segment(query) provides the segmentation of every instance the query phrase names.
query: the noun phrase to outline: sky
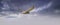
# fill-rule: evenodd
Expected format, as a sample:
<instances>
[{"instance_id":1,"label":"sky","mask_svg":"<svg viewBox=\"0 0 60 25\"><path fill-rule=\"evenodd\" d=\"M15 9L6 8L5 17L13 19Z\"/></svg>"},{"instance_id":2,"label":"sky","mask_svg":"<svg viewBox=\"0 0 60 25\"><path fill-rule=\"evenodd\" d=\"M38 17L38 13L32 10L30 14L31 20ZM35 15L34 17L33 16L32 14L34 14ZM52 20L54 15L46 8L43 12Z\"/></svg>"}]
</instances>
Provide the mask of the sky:
<instances>
[{"instance_id":1,"label":"sky","mask_svg":"<svg viewBox=\"0 0 60 25\"><path fill-rule=\"evenodd\" d=\"M1 9L0 7L0 13L3 15L8 12L9 14L9 12L16 13L21 13L21 11L24 11L32 7L32 5L34 5L34 9L32 10L33 12L31 13L43 14L56 14L60 15L60 3L59 2L60 0L2 0L0 1L0 5ZM2 14L2 12L3 12L3 13Z\"/></svg>"},{"instance_id":2,"label":"sky","mask_svg":"<svg viewBox=\"0 0 60 25\"><path fill-rule=\"evenodd\" d=\"M60 0L1 0L0 3L1 8L0 9L0 14L5 16L7 14L13 14L17 13L17 14L22 12L20 11L24 11L31 7L32 7L33 4L35 8L29 13L35 14L35 13L39 14L43 14L44 16L44 14L48 15L52 14L50 15L60 15L60 2L59 4Z\"/></svg>"},{"instance_id":3,"label":"sky","mask_svg":"<svg viewBox=\"0 0 60 25\"><path fill-rule=\"evenodd\" d=\"M3 1L0 0L0 25L60 25L60 2L59 4L60 0L1 0ZM29 14L22 14L21 11L24 11L31 7L33 6L31 5L34 5L34 9L32 11L31 10Z\"/></svg>"}]
</instances>

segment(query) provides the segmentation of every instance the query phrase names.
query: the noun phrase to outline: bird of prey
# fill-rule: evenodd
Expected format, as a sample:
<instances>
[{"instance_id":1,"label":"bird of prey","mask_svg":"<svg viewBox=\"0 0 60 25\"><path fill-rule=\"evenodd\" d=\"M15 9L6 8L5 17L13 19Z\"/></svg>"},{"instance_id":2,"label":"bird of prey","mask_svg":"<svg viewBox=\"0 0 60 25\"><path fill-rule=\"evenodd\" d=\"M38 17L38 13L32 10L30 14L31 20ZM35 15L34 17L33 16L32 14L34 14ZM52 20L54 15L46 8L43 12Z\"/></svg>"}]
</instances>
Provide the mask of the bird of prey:
<instances>
[{"instance_id":1,"label":"bird of prey","mask_svg":"<svg viewBox=\"0 0 60 25\"><path fill-rule=\"evenodd\" d=\"M34 4L32 7L27 10L22 12L22 14L29 14L30 11L34 9Z\"/></svg>"}]
</instances>

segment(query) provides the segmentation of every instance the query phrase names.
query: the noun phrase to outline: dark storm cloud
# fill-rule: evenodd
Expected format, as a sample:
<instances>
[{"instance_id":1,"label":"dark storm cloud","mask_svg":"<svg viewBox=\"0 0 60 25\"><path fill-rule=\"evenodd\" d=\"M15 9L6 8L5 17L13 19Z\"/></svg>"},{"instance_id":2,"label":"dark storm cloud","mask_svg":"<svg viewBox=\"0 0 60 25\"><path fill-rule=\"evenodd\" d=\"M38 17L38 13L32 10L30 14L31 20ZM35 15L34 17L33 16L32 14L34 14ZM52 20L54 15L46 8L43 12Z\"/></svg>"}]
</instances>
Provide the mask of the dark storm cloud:
<instances>
[{"instance_id":1,"label":"dark storm cloud","mask_svg":"<svg viewBox=\"0 0 60 25\"><path fill-rule=\"evenodd\" d=\"M46 13L44 12L49 13L47 12L52 13L54 13L52 12L56 9L60 9L59 5L60 7L60 2L59 4L60 0L5 0L1 1L5 4L2 5L6 4L10 7L5 9L8 11L12 11L15 12L21 10L19 9L26 10L32 6L33 4L35 7L36 8L46 5L50 2L52 1L52 6L51 6L47 9L42 10L43 13Z\"/></svg>"},{"instance_id":2,"label":"dark storm cloud","mask_svg":"<svg viewBox=\"0 0 60 25\"><path fill-rule=\"evenodd\" d=\"M22 8L24 10L28 9L30 7L34 4L35 7L38 7L46 4L50 2L52 0L12 0L8 1L8 4L11 8L16 6L17 7Z\"/></svg>"},{"instance_id":3,"label":"dark storm cloud","mask_svg":"<svg viewBox=\"0 0 60 25\"><path fill-rule=\"evenodd\" d=\"M52 3L53 8L58 9L60 9L60 0L57 0L53 1L53 5Z\"/></svg>"},{"instance_id":4,"label":"dark storm cloud","mask_svg":"<svg viewBox=\"0 0 60 25\"><path fill-rule=\"evenodd\" d=\"M33 4L38 5L36 4L40 5L43 5L51 1L52 0L11 0L11 3L16 3L14 4L18 3L20 5L31 4Z\"/></svg>"},{"instance_id":5,"label":"dark storm cloud","mask_svg":"<svg viewBox=\"0 0 60 25\"><path fill-rule=\"evenodd\" d=\"M2 2L1 4L2 0L0 0L0 13L3 6Z\"/></svg>"},{"instance_id":6,"label":"dark storm cloud","mask_svg":"<svg viewBox=\"0 0 60 25\"><path fill-rule=\"evenodd\" d=\"M47 9L42 10L41 13L39 10L40 13L47 14L52 14L56 15L54 14L60 15L60 0L52 0L52 5Z\"/></svg>"},{"instance_id":7,"label":"dark storm cloud","mask_svg":"<svg viewBox=\"0 0 60 25\"><path fill-rule=\"evenodd\" d=\"M4 0L2 1L3 2L3 8L5 4L6 7L5 7L5 10L9 11L10 10L10 11L18 11L19 9L25 10L31 7L33 4L36 7L42 6L50 2L51 0ZM6 5L6 4L8 4ZM8 7L7 6L8 5ZM10 7L8 8L8 7ZM2 9L1 10L2 10Z\"/></svg>"}]
</instances>

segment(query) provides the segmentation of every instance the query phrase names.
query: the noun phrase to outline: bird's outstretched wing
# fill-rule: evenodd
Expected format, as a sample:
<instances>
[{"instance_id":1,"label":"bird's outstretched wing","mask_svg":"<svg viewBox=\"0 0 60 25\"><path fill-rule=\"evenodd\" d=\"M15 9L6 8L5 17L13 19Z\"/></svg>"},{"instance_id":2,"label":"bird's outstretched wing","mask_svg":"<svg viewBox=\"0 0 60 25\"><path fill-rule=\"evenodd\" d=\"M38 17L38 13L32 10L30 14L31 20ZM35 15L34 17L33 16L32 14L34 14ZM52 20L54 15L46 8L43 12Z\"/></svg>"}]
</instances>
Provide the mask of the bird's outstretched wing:
<instances>
[{"instance_id":1,"label":"bird's outstretched wing","mask_svg":"<svg viewBox=\"0 0 60 25\"><path fill-rule=\"evenodd\" d=\"M34 9L34 6L33 6L27 10L22 12L24 14L29 14L30 11Z\"/></svg>"}]
</instances>

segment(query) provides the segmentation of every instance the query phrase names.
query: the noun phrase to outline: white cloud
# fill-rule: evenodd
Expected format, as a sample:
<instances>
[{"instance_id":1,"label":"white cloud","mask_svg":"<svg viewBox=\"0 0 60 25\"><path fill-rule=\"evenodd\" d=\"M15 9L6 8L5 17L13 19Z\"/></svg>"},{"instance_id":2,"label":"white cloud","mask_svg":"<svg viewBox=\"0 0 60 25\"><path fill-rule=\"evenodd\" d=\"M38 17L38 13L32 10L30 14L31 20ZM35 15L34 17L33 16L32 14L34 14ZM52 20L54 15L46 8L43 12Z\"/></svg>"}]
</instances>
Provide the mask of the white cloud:
<instances>
[{"instance_id":1,"label":"white cloud","mask_svg":"<svg viewBox=\"0 0 60 25\"><path fill-rule=\"evenodd\" d=\"M4 24L7 25L60 25L59 22L60 24L60 18L57 17L59 16L55 17L47 15L43 15L33 14L17 14L19 15L15 14L11 14L9 15L4 17L4 18L0 18L1 19L3 20L2 23L3 21L2 25ZM7 17L8 17L11 16L14 18L5 18ZM16 16L16 17L15 18L15 16ZM0 20L0 22L1 22L1 21Z\"/></svg>"}]
</instances>

